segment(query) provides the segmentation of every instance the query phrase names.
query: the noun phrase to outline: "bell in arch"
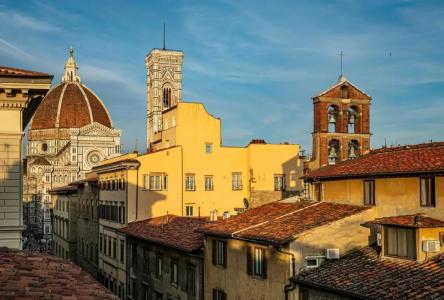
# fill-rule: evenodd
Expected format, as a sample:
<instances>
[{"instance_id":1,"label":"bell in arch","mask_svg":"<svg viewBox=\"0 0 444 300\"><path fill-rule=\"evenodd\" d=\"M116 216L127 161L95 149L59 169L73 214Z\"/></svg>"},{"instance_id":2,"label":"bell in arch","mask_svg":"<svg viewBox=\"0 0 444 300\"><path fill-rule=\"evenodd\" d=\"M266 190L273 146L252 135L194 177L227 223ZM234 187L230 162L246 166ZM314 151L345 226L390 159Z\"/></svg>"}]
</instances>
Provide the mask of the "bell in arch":
<instances>
[{"instance_id":1,"label":"bell in arch","mask_svg":"<svg viewBox=\"0 0 444 300\"><path fill-rule=\"evenodd\" d=\"M337 157L337 155L335 147L331 146L329 150L329 158L333 158L336 159Z\"/></svg>"},{"instance_id":2,"label":"bell in arch","mask_svg":"<svg viewBox=\"0 0 444 300\"><path fill-rule=\"evenodd\" d=\"M355 150L356 150L354 145L352 145L350 146L349 159L354 159L356 158L356 154Z\"/></svg>"},{"instance_id":3,"label":"bell in arch","mask_svg":"<svg viewBox=\"0 0 444 300\"><path fill-rule=\"evenodd\" d=\"M350 113L349 122L349 124L355 124L355 115L352 111L352 113Z\"/></svg>"},{"instance_id":4,"label":"bell in arch","mask_svg":"<svg viewBox=\"0 0 444 300\"><path fill-rule=\"evenodd\" d=\"M334 112L331 112L329 115L329 117L328 122L331 123L336 123L336 116Z\"/></svg>"}]
</instances>

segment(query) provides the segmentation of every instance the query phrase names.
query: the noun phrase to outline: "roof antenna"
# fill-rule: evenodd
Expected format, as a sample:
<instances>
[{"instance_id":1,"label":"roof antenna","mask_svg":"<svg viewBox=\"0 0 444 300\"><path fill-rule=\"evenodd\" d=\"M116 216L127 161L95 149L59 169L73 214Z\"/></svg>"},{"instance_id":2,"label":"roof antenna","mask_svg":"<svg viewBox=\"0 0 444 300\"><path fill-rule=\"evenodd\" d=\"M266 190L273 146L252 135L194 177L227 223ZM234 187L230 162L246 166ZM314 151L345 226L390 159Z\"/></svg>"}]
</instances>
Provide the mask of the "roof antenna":
<instances>
[{"instance_id":1,"label":"roof antenna","mask_svg":"<svg viewBox=\"0 0 444 300\"><path fill-rule=\"evenodd\" d=\"M138 153L138 140L136 137L135 142L133 153Z\"/></svg>"},{"instance_id":2,"label":"roof antenna","mask_svg":"<svg viewBox=\"0 0 444 300\"><path fill-rule=\"evenodd\" d=\"M163 24L163 50L166 50L166 34L165 25L165 21Z\"/></svg>"}]
</instances>

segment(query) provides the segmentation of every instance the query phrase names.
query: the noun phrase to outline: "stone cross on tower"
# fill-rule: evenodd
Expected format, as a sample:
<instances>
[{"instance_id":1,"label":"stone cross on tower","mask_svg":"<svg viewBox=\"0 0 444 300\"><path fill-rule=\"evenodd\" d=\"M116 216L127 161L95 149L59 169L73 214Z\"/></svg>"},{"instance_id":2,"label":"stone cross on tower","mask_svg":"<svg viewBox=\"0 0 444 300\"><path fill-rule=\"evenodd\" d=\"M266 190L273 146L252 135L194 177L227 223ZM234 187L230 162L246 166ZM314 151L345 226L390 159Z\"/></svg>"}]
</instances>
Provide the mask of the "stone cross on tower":
<instances>
[{"instance_id":1,"label":"stone cross on tower","mask_svg":"<svg viewBox=\"0 0 444 300\"><path fill-rule=\"evenodd\" d=\"M61 80L63 82L80 82L80 77L78 74L78 67L75 61L73 53L74 53L73 47L70 47L69 53L69 57L65 65L65 72Z\"/></svg>"}]
</instances>

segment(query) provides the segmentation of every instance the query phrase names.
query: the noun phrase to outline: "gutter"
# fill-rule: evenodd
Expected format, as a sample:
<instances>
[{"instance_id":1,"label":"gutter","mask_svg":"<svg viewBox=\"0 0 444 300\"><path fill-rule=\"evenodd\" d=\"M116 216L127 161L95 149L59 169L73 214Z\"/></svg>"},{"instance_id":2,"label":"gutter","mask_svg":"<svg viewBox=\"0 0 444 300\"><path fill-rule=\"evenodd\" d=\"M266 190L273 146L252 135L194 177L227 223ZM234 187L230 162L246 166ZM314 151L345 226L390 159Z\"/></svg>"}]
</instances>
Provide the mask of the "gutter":
<instances>
[{"instance_id":1,"label":"gutter","mask_svg":"<svg viewBox=\"0 0 444 300\"><path fill-rule=\"evenodd\" d=\"M281 253L284 254L291 256L291 261L292 259L291 265L291 269L292 269L291 273L292 273L290 278L288 280L289 282L284 287L285 300L288 300L289 298L289 293L294 290L296 289L296 282L291 279L296 277L296 270L295 257L293 253L286 251L282 250L282 248L280 247L276 247L276 250Z\"/></svg>"}]
</instances>

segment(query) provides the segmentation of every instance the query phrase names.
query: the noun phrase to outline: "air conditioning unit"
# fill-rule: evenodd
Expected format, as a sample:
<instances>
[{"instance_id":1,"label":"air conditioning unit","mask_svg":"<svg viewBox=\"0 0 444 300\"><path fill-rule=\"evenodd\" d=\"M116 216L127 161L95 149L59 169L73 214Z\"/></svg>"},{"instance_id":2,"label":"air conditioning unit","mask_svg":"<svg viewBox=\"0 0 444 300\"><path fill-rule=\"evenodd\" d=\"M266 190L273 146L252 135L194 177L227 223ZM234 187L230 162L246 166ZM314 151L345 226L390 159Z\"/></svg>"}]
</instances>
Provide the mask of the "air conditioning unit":
<instances>
[{"instance_id":1,"label":"air conditioning unit","mask_svg":"<svg viewBox=\"0 0 444 300\"><path fill-rule=\"evenodd\" d=\"M422 241L422 247L424 252L439 252L440 250L440 242L436 240L425 240L427 241Z\"/></svg>"},{"instance_id":2,"label":"air conditioning unit","mask_svg":"<svg viewBox=\"0 0 444 300\"><path fill-rule=\"evenodd\" d=\"M326 249L326 258L329 259L338 259L340 258L339 249L340 248L330 248Z\"/></svg>"}]
</instances>

